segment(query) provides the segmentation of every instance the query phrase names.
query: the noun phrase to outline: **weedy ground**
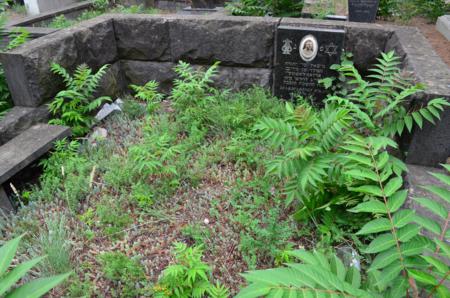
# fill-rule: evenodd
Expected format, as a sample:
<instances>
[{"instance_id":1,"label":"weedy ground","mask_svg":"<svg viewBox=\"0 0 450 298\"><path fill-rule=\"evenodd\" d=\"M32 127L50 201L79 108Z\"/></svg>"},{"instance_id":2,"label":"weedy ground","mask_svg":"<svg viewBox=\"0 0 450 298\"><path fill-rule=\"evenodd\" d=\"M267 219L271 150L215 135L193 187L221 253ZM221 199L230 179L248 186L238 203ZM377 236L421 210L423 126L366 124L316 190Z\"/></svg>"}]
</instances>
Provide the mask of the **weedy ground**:
<instances>
[{"instance_id":1,"label":"weedy ground","mask_svg":"<svg viewBox=\"0 0 450 298\"><path fill-rule=\"evenodd\" d=\"M283 251L303 246L312 247L315 240L314 235L298 227L283 203L284 197L276 179L264 175L264 162L273 154L256 135L253 126L263 116L281 117L285 106L262 89L256 88L240 93L222 93L227 98L219 104L213 100L204 104L190 107L190 113L179 113L170 100L165 100L148 112L144 104L130 98L126 101L123 113L114 115L98 126L107 130L108 137L84 139L77 143L61 142L52 157L44 163L44 173L40 184L21 194L20 201L29 201L14 217L0 221L0 230L7 240L26 231L23 259L47 253L49 262L43 263L34 275L72 271L76 273L66 284L51 292L54 297L84 295L114 297L152 296L152 288L163 270L173 261L171 251L174 242L180 242L204 247L204 261L211 266L214 279L229 287L233 295L244 282L239 274L250 269L276 266L286 261ZM112 268L119 268L118 279L113 279ZM128 265L123 265L123 254L131 260ZM104 253L123 253L106 258ZM127 272L119 271L130 268Z\"/></svg>"}]
</instances>

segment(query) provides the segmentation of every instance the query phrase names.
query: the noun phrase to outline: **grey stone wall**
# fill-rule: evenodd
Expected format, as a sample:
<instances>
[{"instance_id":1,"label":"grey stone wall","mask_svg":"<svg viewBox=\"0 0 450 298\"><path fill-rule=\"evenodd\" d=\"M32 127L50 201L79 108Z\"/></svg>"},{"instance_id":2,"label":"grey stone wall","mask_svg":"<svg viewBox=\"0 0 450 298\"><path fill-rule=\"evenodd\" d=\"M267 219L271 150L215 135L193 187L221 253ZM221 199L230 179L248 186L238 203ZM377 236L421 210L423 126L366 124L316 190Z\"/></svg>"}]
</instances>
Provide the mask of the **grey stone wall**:
<instances>
[{"instance_id":1,"label":"grey stone wall","mask_svg":"<svg viewBox=\"0 0 450 298\"><path fill-rule=\"evenodd\" d=\"M450 101L450 69L434 51L432 47L425 37L415 28L398 27L386 43L385 51L395 50L398 55L402 56L403 69L411 75L419 82L426 86L426 91L413 98L409 108L414 109L426 105L429 100L441 97ZM450 108L448 108L441 114L441 120L434 125L426 121L422 129L415 127L413 133L404 137L402 141L403 149L407 152L406 159L408 163L428 166L440 163L445 163L450 156Z\"/></svg>"},{"instance_id":2,"label":"grey stone wall","mask_svg":"<svg viewBox=\"0 0 450 298\"><path fill-rule=\"evenodd\" d=\"M292 26L342 28L346 30L345 50L353 53L356 66L363 70L373 63L382 51L395 50L402 58L404 69L412 72L417 80L428 85L427 92L418 97L412 104L421 105L431 98L449 96L450 70L434 52L423 36L415 29L404 27L307 19L259 17L235 17L220 15L126 15L113 14L105 15L32 41L8 53L2 53L0 57L5 66L7 78L16 106L37 107L51 99L61 87L61 79L50 73L50 63L54 61L72 70L79 64L86 63L95 69L106 63L112 64L103 83L103 90L112 95L120 93L131 83L142 84L152 79L160 81L162 89L167 92L175 75L171 69L180 59L199 67L221 61L221 67L216 81L219 86L237 89L256 84L269 87L272 74L275 30L279 24ZM422 131L418 131L404 141L410 162L429 165L444 161L450 154L449 113L447 109L442 122L435 127L425 126Z\"/></svg>"}]
</instances>

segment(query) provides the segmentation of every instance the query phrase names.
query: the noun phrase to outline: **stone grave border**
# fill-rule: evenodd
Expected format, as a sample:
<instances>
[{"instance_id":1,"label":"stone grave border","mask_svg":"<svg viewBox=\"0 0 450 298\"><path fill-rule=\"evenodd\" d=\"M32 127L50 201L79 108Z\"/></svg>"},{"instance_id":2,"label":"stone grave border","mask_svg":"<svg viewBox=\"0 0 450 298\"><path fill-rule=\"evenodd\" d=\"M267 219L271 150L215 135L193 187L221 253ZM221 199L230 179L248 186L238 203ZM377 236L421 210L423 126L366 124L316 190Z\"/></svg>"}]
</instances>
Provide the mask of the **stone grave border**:
<instances>
[{"instance_id":1,"label":"stone grave border","mask_svg":"<svg viewBox=\"0 0 450 298\"><path fill-rule=\"evenodd\" d=\"M216 15L132 15L108 14L50 34L43 38L35 39L10 52L1 54L0 58L5 67L7 80L16 106L36 108L50 100L61 87L62 81L50 72L50 62L54 61L70 69L81 63L86 63L95 69L104 64L112 64L103 82L103 91L110 95L121 94L130 83L141 84L153 79L159 81L163 90L168 91L175 76L171 68L181 59L198 67L222 61L216 85L238 89L254 84L269 87L272 80L275 29L279 25L316 27L321 28L342 28L346 30L345 50L353 53L356 66L360 68L375 62L381 51L396 50L402 59L402 66L404 70L412 73L418 81L427 85L427 90L415 99L412 104L424 103L431 98L440 97L450 98L450 69L434 51L422 34L416 28L386 25L307 19L263 17L243 17ZM450 109L446 109L440 121L436 126L425 124L423 130L417 130L403 141L408 152L407 162L432 166L445 161L450 154Z\"/></svg>"}]
</instances>

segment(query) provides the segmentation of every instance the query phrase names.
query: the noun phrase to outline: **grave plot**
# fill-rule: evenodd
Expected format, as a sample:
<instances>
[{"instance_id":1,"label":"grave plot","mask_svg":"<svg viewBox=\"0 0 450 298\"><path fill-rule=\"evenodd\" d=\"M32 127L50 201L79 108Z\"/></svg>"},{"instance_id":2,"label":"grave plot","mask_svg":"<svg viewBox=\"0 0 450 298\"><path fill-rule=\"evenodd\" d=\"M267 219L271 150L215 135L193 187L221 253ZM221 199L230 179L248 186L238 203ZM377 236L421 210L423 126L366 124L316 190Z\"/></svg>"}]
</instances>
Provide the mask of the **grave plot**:
<instances>
[{"instance_id":1,"label":"grave plot","mask_svg":"<svg viewBox=\"0 0 450 298\"><path fill-rule=\"evenodd\" d=\"M417 30L411 28L302 19L156 15L152 16L107 15L32 41L1 56L14 102L24 112L49 106L51 125L70 126L74 137L57 142L50 156L40 163L43 171L37 184L19 189L9 186L21 178L16 176L5 182L20 210L0 220L0 233L6 241L23 235L12 266L45 254L49 257L36 265L32 278L18 282L25 285L33 278L52 276L65 279L50 291L48 296L133 297L248 297L332 293L365 297L390 293L395 297L415 296L416 291L446 297L448 290L443 286L448 270L440 258L447 258L449 185L447 160L449 151L448 69ZM99 106L121 96L120 110L98 123L93 118ZM15 142L11 134L0 152ZM3 242L2 249L12 245Z\"/></svg>"}]
</instances>

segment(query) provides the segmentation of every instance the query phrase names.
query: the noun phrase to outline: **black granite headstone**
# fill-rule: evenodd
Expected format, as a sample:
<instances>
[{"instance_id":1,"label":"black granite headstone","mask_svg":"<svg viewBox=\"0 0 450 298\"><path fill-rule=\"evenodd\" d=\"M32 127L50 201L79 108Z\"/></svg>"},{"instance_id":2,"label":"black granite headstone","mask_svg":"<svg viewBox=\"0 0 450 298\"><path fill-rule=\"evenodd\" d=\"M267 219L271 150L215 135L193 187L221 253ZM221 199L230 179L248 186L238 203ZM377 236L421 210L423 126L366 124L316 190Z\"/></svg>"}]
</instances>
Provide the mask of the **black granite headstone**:
<instances>
[{"instance_id":1,"label":"black granite headstone","mask_svg":"<svg viewBox=\"0 0 450 298\"><path fill-rule=\"evenodd\" d=\"M379 4L379 0L348 0L349 21L354 22L368 22L370 23L375 21L378 8Z\"/></svg>"},{"instance_id":2,"label":"black granite headstone","mask_svg":"<svg viewBox=\"0 0 450 298\"><path fill-rule=\"evenodd\" d=\"M279 26L277 30L275 46L275 62L273 88L274 95L281 98L291 100L299 95L312 100L313 104L320 106L327 92L318 82L318 80L335 75L334 71L330 70L330 66L339 62L344 46L345 31L338 29L331 29Z\"/></svg>"}]
</instances>

